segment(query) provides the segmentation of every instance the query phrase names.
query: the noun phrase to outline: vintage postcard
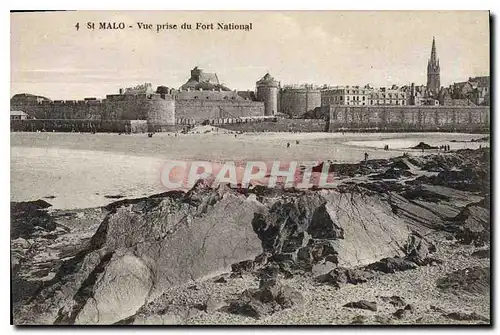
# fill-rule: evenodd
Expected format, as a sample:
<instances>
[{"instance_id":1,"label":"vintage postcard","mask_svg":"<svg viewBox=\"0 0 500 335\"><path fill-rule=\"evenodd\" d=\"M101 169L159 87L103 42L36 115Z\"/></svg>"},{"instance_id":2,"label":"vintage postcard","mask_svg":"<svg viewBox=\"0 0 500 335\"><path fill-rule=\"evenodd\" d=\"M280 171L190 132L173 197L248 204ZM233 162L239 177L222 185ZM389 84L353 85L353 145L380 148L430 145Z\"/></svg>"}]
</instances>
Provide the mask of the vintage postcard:
<instances>
[{"instance_id":1,"label":"vintage postcard","mask_svg":"<svg viewBox=\"0 0 500 335\"><path fill-rule=\"evenodd\" d=\"M491 325L490 243L490 87L490 12L484 11L58 11L11 12L11 92L10 108L11 182L10 189L11 311L13 325L452 325Z\"/></svg>"}]
</instances>

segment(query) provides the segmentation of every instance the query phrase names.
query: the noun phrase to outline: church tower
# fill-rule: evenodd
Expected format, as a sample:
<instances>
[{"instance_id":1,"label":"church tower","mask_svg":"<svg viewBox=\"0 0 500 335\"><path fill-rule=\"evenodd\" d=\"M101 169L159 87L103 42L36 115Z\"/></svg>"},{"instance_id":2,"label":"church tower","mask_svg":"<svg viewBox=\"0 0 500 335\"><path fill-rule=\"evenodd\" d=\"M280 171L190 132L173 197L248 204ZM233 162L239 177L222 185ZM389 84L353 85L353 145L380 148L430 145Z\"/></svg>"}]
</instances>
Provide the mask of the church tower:
<instances>
[{"instance_id":1,"label":"church tower","mask_svg":"<svg viewBox=\"0 0 500 335\"><path fill-rule=\"evenodd\" d=\"M427 88L430 93L435 96L438 94L440 87L440 70L439 59L437 59L435 40L434 36L433 39L431 52L431 56L428 62L427 71Z\"/></svg>"}]
</instances>

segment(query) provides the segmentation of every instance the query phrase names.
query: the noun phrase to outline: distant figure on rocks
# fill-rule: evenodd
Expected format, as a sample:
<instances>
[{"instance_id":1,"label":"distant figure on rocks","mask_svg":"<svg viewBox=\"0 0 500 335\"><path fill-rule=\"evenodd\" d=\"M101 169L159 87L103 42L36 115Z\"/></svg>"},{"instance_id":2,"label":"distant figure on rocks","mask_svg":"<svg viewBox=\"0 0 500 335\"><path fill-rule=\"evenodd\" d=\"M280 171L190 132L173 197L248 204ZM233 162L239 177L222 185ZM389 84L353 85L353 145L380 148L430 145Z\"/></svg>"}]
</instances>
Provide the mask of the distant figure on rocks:
<instances>
[{"instance_id":1,"label":"distant figure on rocks","mask_svg":"<svg viewBox=\"0 0 500 335\"><path fill-rule=\"evenodd\" d=\"M287 143L287 148L291 147L290 146L290 143L288 141Z\"/></svg>"},{"instance_id":2,"label":"distant figure on rocks","mask_svg":"<svg viewBox=\"0 0 500 335\"><path fill-rule=\"evenodd\" d=\"M369 155L369 154L365 152L364 155L364 159L366 165Z\"/></svg>"}]
</instances>

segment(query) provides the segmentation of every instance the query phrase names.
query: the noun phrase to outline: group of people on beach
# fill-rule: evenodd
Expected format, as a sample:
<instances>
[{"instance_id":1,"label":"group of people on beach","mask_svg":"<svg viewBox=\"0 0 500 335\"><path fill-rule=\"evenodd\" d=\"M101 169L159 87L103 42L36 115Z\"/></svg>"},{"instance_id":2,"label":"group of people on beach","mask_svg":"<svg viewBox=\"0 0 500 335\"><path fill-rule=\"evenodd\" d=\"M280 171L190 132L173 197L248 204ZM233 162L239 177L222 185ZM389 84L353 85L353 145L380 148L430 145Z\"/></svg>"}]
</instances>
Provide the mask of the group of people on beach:
<instances>
[{"instance_id":1,"label":"group of people on beach","mask_svg":"<svg viewBox=\"0 0 500 335\"><path fill-rule=\"evenodd\" d=\"M441 150L444 150L445 152L450 151L450 145L442 145L438 148Z\"/></svg>"}]
</instances>

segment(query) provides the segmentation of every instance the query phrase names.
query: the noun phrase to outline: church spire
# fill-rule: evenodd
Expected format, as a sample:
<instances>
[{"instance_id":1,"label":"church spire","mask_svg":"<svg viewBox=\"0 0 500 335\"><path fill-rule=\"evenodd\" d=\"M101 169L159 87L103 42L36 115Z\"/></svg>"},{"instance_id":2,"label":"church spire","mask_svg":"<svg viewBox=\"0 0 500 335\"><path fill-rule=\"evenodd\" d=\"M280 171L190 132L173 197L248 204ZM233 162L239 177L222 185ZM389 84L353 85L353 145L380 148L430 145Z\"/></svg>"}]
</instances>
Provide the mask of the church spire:
<instances>
[{"instance_id":1,"label":"church spire","mask_svg":"<svg viewBox=\"0 0 500 335\"><path fill-rule=\"evenodd\" d=\"M433 40L432 44L431 55L430 61L432 64L436 64L437 60L436 53L436 49L435 38L433 35Z\"/></svg>"},{"instance_id":2,"label":"church spire","mask_svg":"<svg viewBox=\"0 0 500 335\"><path fill-rule=\"evenodd\" d=\"M435 37L433 37L431 52L431 55L428 61L427 72L427 89L431 95L436 95L440 88L440 69L439 60L437 56Z\"/></svg>"}]
</instances>

